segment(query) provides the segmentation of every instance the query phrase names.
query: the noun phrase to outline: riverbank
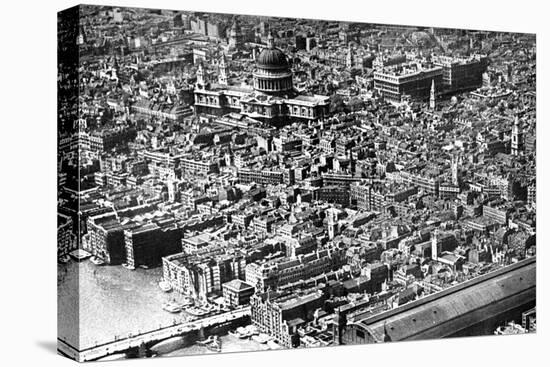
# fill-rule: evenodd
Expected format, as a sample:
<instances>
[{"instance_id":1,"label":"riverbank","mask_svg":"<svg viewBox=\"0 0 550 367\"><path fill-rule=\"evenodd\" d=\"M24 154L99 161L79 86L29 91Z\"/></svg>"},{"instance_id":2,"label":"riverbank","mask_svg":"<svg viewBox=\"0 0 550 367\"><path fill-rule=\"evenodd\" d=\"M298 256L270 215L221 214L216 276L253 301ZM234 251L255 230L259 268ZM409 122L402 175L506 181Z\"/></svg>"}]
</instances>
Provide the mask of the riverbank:
<instances>
[{"instance_id":1,"label":"riverbank","mask_svg":"<svg viewBox=\"0 0 550 367\"><path fill-rule=\"evenodd\" d=\"M130 334L134 335L184 321L184 315L170 313L162 309L162 304L173 299L182 302L185 298L175 292L165 293L157 286L162 274L162 268L129 270L119 266L96 266L87 260L79 263L71 260L68 264L58 264L58 327L60 335L71 335L80 330L80 349L88 348L98 344L106 343ZM78 313L63 314L63 310L78 307Z\"/></svg>"},{"instance_id":2,"label":"riverbank","mask_svg":"<svg viewBox=\"0 0 550 367\"><path fill-rule=\"evenodd\" d=\"M120 266L97 266L87 260L79 263L74 261L58 265L58 290L59 294L58 319L60 334L69 335L80 332L80 348L84 349L115 340L130 334L134 335L182 322L185 318L185 313L173 314L162 309L162 304L168 301L184 302L184 297L175 292L165 293L158 287L158 282L162 276L162 268L128 270ZM269 350L269 346L247 339L243 339L230 335L225 335L220 337L222 342L222 352L235 352ZM170 356L190 355L216 353L203 346L194 344L163 355ZM68 307L78 307L80 320L71 319L70 315L64 315L62 311Z\"/></svg>"}]
</instances>

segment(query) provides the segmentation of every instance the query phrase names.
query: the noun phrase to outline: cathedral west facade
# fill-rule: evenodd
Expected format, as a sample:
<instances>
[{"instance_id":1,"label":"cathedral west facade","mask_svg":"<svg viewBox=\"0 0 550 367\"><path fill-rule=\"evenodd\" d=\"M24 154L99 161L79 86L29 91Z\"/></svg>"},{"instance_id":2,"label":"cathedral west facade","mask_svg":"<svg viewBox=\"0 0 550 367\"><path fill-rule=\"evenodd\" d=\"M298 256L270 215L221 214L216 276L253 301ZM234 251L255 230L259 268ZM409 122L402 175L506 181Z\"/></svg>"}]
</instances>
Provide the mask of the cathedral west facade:
<instances>
[{"instance_id":1,"label":"cathedral west facade","mask_svg":"<svg viewBox=\"0 0 550 367\"><path fill-rule=\"evenodd\" d=\"M273 36L269 35L267 47L262 50L256 60L256 65L253 75L253 86L232 86L228 81L228 69L224 55L220 61L218 79L217 83L211 83L206 80L202 63L198 66L196 87L194 91L196 112L221 116L228 113L235 112L274 125L282 125L293 120L312 121L324 118L329 112L329 97L317 95L299 95L294 88L291 68L285 54L274 46Z\"/></svg>"}]
</instances>

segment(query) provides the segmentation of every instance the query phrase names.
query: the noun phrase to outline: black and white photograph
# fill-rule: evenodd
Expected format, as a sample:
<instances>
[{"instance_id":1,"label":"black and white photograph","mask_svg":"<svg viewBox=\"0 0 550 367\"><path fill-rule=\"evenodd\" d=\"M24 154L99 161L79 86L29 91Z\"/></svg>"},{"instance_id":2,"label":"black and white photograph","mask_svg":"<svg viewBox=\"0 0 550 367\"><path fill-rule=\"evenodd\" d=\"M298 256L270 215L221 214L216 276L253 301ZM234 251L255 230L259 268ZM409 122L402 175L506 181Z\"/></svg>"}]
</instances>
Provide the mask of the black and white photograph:
<instances>
[{"instance_id":1,"label":"black and white photograph","mask_svg":"<svg viewBox=\"0 0 550 367\"><path fill-rule=\"evenodd\" d=\"M4 135L4 195L7 199L3 264L3 331L6 365L73 365L77 362L134 365L274 366L405 365L415 366L542 365L547 327L544 263L548 198L546 188L547 122L547 32L542 32L544 6L510 1L482 3L468 0L445 4L429 1L382 3L263 1L100 1L86 5L58 0L55 5L16 4L26 10L9 10L3 59L6 63Z\"/></svg>"},{"instance_id":2,"label":"black and white photograph","mask_svg":"<svg viewBox=\"0 0 550 367\"><path fill-rule=\"evenodd\" d=\"M58 353L82 362L86 361L334 346L470 336L536 333L536 39L535 34L149 9L82 5L58 13Z\"/></svg>"}]
</instances>

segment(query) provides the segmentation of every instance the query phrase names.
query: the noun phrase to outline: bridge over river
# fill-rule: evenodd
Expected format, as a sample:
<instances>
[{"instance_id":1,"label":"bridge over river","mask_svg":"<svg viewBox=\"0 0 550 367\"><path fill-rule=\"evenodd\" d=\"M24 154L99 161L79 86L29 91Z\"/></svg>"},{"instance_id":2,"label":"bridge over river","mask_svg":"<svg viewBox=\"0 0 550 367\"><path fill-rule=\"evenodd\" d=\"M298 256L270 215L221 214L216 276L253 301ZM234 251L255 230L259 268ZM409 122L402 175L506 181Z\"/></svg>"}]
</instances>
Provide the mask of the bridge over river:
<instances>
[{"instance_id":1,"label":"bridge over river","mask_svg":"<svg viewBox=\"0 0 550 367\"><path fill-rule=\"evenodd\" d=\"M208 317L191 322L187 322L165 327L135 335L130 334L126 337L122 338L106 343L80 350L58 338L58 350L63 354L77 361L81 362L99 359L105 356L126 351L133 348L137 348L144 344L152 343L164 340L171 337L183 335L191 332L196 331L238 321L245 318L250 317L250 306Z\"/></svg>"}]
</instances>

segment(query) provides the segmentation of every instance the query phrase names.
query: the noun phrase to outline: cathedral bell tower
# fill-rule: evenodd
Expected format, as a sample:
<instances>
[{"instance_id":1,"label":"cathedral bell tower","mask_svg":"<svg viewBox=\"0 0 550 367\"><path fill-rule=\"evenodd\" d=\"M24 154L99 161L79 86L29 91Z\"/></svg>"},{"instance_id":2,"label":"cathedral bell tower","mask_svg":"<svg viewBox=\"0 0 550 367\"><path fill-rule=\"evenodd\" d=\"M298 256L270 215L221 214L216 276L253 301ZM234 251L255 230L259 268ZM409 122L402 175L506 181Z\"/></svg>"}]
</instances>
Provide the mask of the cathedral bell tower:
<instances>
[{"instance_id":1,"label":"cathedral bell tower","mask_svg":"<svg viewBox=\"0 0 550 367\"><path fill-rule=\"evenodd\" d=\"M219 64L219 70L218 83L224 85L228 85L228 70L225 56L223 53Z\"/></svg>"},{"instance_id":2,"label":"cathedral bell tower","mask_svg":"<svg viewBox=\"0 0 550 367\"><path fill-rule=\"evenodd\" d=\"M205 86L205 75L203 65L202 63L199 63L198 68L196 74L196 79L197 77L196 83L196 87L200 89L203 89Z\"/></svg>"}]
</instances>

